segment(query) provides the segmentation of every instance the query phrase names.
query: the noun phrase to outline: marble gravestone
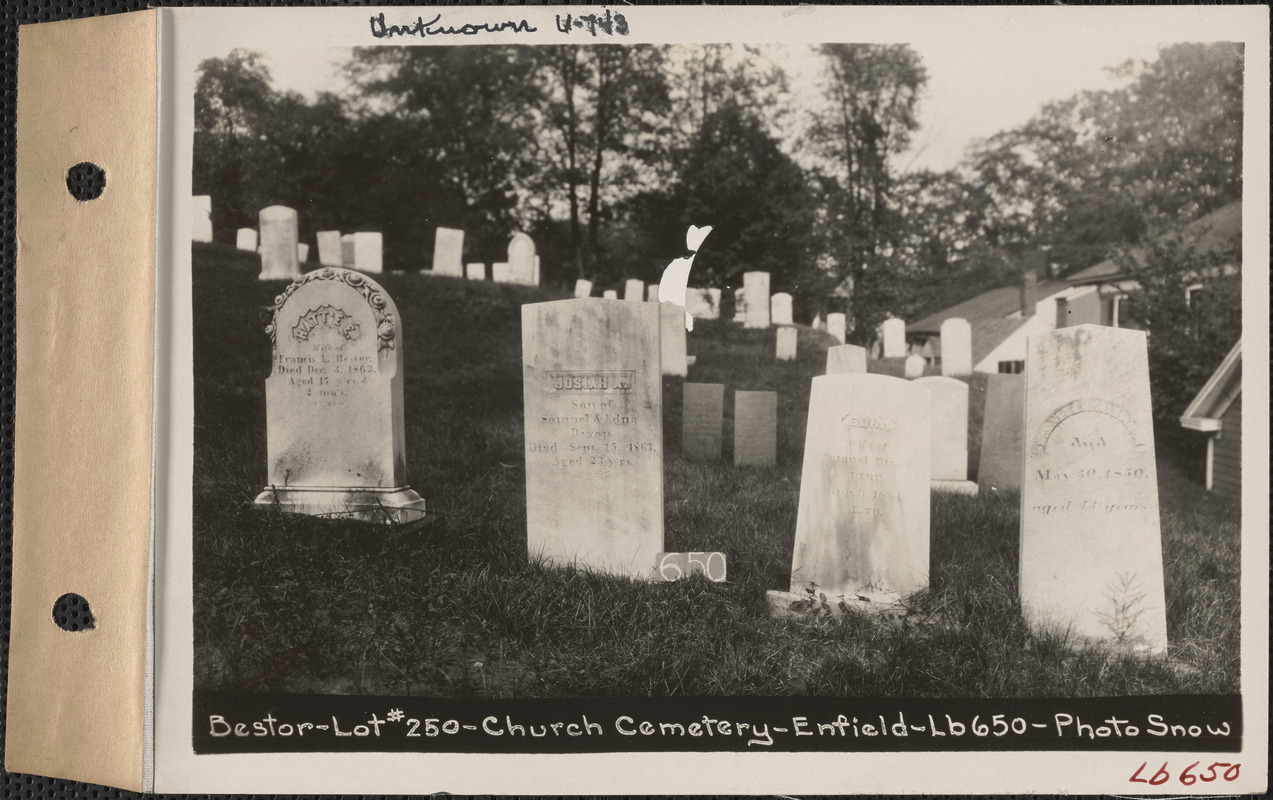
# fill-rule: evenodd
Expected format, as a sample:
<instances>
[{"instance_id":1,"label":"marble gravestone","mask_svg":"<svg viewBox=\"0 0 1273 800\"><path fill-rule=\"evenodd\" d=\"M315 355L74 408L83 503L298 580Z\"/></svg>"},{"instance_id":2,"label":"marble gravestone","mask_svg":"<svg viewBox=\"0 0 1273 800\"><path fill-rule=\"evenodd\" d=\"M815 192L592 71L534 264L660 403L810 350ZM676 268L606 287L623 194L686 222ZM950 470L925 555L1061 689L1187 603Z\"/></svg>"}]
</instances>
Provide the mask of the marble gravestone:
<instances>
[{"instance_id":1,"label":"marble gravestone","mask_svg":"<svg viewBox=\"0 0 1273 800\"><path fill-rule=\"evenodd\" d=\"M341 235L339 231L321 231L316 234L319 258L319 263L324 266L342 266L343 262L341 255Z\"/></svg>"},{"instance_id":2,"label":"marble gravestone","mask_svg":"<svg viewBox=\"0 0 1273 800\"><path fill-rule=\"evenodd\" d=\"M718 319L720 315L721 299L721 290L717 288L704 289L700 288L688 288L686 292L686 312L696 319Z\"/></svg>"},{"instance_id":3,"label":"marble gravestone","mask_svg":"<svg viewBox=\"0 0 1273 800\"><path fill-rule=\"evenodd\" d=\"M380 232L358 232L353 234L353 268L362 272L379 273L383 272L383 238Z\"/></svg>"},{"instance_id":4,"label":"marble gravestone","mask_svg":"<svg viewBox=\"0 0 1273 800\"><path fill-rule=\"evenodd\" d=\"M308 256L310 247L307 243L299 243L297 246L297 258L300 263L304 263L308 260Z\"/></svg>"},{"instance_id":5,"label":"marble gravestone","mask_svg":"<svg viewBox=\"0 0 1273 800\"><path fill-rule=\"evenodd\" d=\"M777 328L776 351L776 359L780 361L794 361L797 356L797 345L798 339L797 328L787 325Z\"/></svg>"},{"instance_id":6,"label":"marble gravestone","mask_svg":"<svg viewBox=\"0 0 1273 800\"><path fill-rule=\"evenodd\" d=\"M889 318L884 321L881 326L883 345L882 358L901 358L906 356L905 325L903 320L896 318Z\"/></svg>"},{"instance_id":7,"label":"marble gravestone","mask_svg":"<svg viewBox=\"0 0 1273 800\"><path fill-rule=\"evenodd\" d=\"M236 248L242 250L256 252L258 247L257 240L258 240L257 231L251 228L239 228L236 233Z\"/></svg>"},{"instance_id":8,"label":"marble gravestone","mask_svg":"<svg viewBox=\"0 0 1273 800\"><path fill-rule=\"evenodd\" d=\"M744 322L745 327L751 329L764 329L770 327L770 276L768 272L752 271L744 274L744 288L746 295L746 316Z\"/></svg>"},{"instance_id":9,"label":"marble gravestone","mask_svg":"<svg viewBox=\"0 0 1273 800\"><path fill-rule=\"evenodd\" d=\"M507 250L507 262L509 266L509 281L529 285L536 283L536 247L532 238L525 233L517 232L511 237Z\"/></svg>"},{"instance_id":10,"label":"marble gravestone","mask_svg":"<svg viewBox=\"0 0 1273 800\"><path fill-rule=\"evenodd\" d=\"M969 376L973 370L971 339L971 327L967 320L960 318L951 318L942 322L940 328L941 360L941 375L946 376Z\"/></svg>"},{"instance_id":11,"label":"marble gravestone","mask_svg":"<svg viewBox=\"0 0 1273 800\"><path fill-rule=\"evenodd\" d=\"M745 288L739 288L734 291L735 313L733 321L737 323L745 323L747 315L747 300Z\"/></svg>"},{"instance_id":12,"label":"marble gravestone","mask_svg":"<svg viewBox=\"0 0 1273 800\"><path fill-rule=\"evenodd\" d=\"M509 282L520 285L534 285L534 272L533 263L528 264L524 260L519 262L509 262Z\"/></svg>"},{"instance_id":13,"label":"marble gravestone","mask_svg":"<svg viewBox=\"0 0 1273 800\"><path fill-rule=\"evenodd\" d=\"M574 297L577 298L586 298L591 296L592 288L592 282L585 279L578 279L575 284Z\"/></svg>"},{"instance_id":14,"label":"marble gravestone","mask_svg":"<svg viewBox=\"0 0 1273 800\"><path fill-rule=\"evenodd\" d=\"M978 485L982 491L1020 491L1021 475L1023 456L1024 376L1011 374L992 374L987 376L987 380L978 475Z\"/></svg>"},{"instance_id":15,"label":"marble gravestone","mask_svg":"<svg viewBox=\"0 0 1273 800\"><path fill-rule=\"evenodd\" d=\"M928 410L930 394L922 387L895 377L872 374L840 374L813 377L801 478L790 591L799 594L813 582L834 606L841 595L851 604L861 595L879 600L913 593L928 586L930 519Z\"/></svg>"},{"instance_id":16,"label":"marble gravestone","mask_svg":"<svg viewBox=\"0 0 1273 800\"><path fill-rule=\"evenodd\" d=\"M639 302L643 300L644 288L644 284L641 280L635 279L626 279L624 286L624 300Z\"/></svg>"},{"instance_id":17,"label":"marble gravestone","mask_svg":"<svg viewBox=\"0 0 1273 800\"><path fill-rule=\"evenodd\" d=\"M407 485L403 425L403 349L400 317L392 300L377 283L355 271L326 267L298 276L276 299L271 324L266 328L273 342L273 371L266 381L267 449L267 485L254 502L259 507L304 514L358 519L376 522L401 522L424 517L425 501Z\"/></svg>"},{"instance_id":18,"label":"marble gravestone","mask_svg":"<svg viewBox=\"0 0 1273 800\"><path fill-rule=\"evenodd\" d=\"M792 296L788 293L774 293L770 298L771 314L771 320L773 325L792 325L793 321Z\"/></svg>"},{"instance_id":19,"label":"marble gravestone","mask_svg":"<svg viewBox=\"0 0 1273 800\"><path fill-rule=\"evenodd\" d=\"M343 234L340 239L341 265L347 268L353 268L355 265L355 243L354 234Z\"/></svg>"},{"instance_id":20,"label":"marble gravestone","mask_svg":"<svg viewBox=\"0 0 1273 800\"><path fill-rule=\"evenodd\" d=\"M847 337L847 316L843 313L828 313L826 320L826 326L827 332L836 341L843 345Z\"/></svg>"},{"instance_id":21,"label":"marble gravestone","mask_svg":"<svg viewBox=\"0 0 1273 800\"><path fill-rule=\"evenodd\" d=\"M917 379L923 376L926 362L922 355L913 354L906 357L903 364L904 373L904 377L908 379Z\"/></svg>"},{"instance_id":22,"label":"marble gravestone","mask_svg":"<svg viewBox=\"0 0 1273 800\"><path fill-rule=\"evenodd\" d=\"M687 383L683 384L683 420L682 453L687 460L698 461L719 461L722 454L722 441L724 384Z\"/></svg>"},{"instance_id":23,"label":"marble gravestone","mask_svg":"<svg viewBox=\"0 0 1273 800\"><path fill-rule=\"evenodd\" d=\"M298 217L296 211L290 208L276 205L264 208L259 213L260 243L262 270L258 277L262 280L292 279L300 274L298 257Z\"/></svg>"},{"instance_id":24,"label":"marble gravestone","mask_svg":"<svg viewBox=\"0 0 1273 800\"><path fill-rule=\"evenodd\" d=\"M464 277L463 256L464 240L465 232L461 230L442 227L437 227L435 233L435 239L432 263L432 273L436 275L443 275L457 277Z\"/></svg>"},{"instance_id":25,"label":"marble gravestone","mask_svg":"<svg viewBox=\"0 0 1273 800\"><path fill-rule=\"evenodd\" d=\"M687 334L684 309L672 303L659 303L661 368L662 375L687 376Z\"/></svg>"},{"instance_id":26,"label":"marble gravestone","mask_svg":"<svg viewBox=\"0 0 1273 800\"><path fill-rule=\"evenodd\" d=\"M605 290L603 293L603 299L612 300L617 299L617 290Z\"/></svg>"},{"instance_id":27,"label":"marble gravestone","mask_svg":"<svg viewBox=\"0 0 1273 800\"><path fill-rule=\"evenodd\" d=\"M662 382L659 363L659 308L651 304L587 298L522 305L522 325L528 550L531 557L645 580L652 574L656 554L663 551Z\"/></svg>"},{"instance_id":28,"label":"marble gravestone","mask_svg":"<svg viewBox=\"0 0 1273 800\"><path fill-rule=\"evenodd\" d=\"M485 281L486 277L486 265L482 262L473 262L465 265L465 276L467 280Z\"/></svg>"},{"instance_id":29,"label":"marble gravestone","mask_svg":"<svg viewBox=\"0 0 1273 800\"><path fill-rule=\"evenodd\" d=\"M828 348L827 352L826 375L850 373L855 374L863 374L867 372L866 361L866 349L853 345L841 345Z\"/></svg>"},{"instance_id":30,"label":"marble gravestone","mask_svg":"<svg viewBox=\"0 0 1273 800\"><path fill-rule=\"evenodd\" d=\"M533 269L532 273L531 284L536 286L540 285L540 256L535 254L533 262Z\"/></svg>"},{"instance_id":31,"label":"marble gravestone","mask_svg":"<svg viewBox=\"0 0 1273 800\"><path fill-rule=\"evenodd\" d=\"M510 263L506 262L496 262L491 265L492 280L497 283L508 283L512 280Z\"/></svg>"},{"instance_id":32,"label":"marble gravestone","mask_svg":"<svg viewBox=\"0 0 1273 800\"><path fill-rule=\"evenodd\" d=\"M659 302L659 284L656 283L646 286L646 302Z\"/></svg>"},{"instance_id":33,"label":"marble gravestone","mask_svg":"<svg viewBox=\"0 0 1273 800\"><path fill-rule=\"evenodd\" d=\"M822 314L819 313L814 315L810 323L810 327L814 330L825 330L826 324Z\"/></svg>"},{"instance_id":34,"label":"marble gravestone","mask_svg":"<svg viewBox=\"0 0 1273 800\"><path fill-rule=\"evenodd\" d=\"M191 216L191 240L197 242L213 242L213 229L211 216L212 212L212 198L208 195L197 195L192 197Z\"/></svg>"},{"instance_id":35,"label":"marble gravestone","mask_svg":"<svg viewBox=\"0 0 1273 800\"><path fill-rule=\"evenodd\" d=\"M1028 338L1025 376L1024 465L1021 493L1020 563L1020 601L1026 621L1035 631L1053 631L1075 640L1103 640L1143 652L1164 653L1168 646L1156 464L1145 332L1079 324Z\"/></svg>"},{"instance_id":36,"label":"marble gravestone","mask_svg":"<svg viewBox=\"0 0 1273 800\"><path fill-rule=\"evenodd\" d=\"M736 391L734 414L734 466L774 466L776 462L777 393L772 391Z\"/></svg>"},{"instance_id":37,"label":"marble gravestone","mask_svg":"<svg viewBox=\"0 0 1273 800\"><path fill-rule=\"evenodd\" d=\"M967 480L969 385L961 380L943 376L929 376L916 379L914 383L930 391L930 458L932 490L976 494L978 485Z\"/></svg>"}]
</instances>

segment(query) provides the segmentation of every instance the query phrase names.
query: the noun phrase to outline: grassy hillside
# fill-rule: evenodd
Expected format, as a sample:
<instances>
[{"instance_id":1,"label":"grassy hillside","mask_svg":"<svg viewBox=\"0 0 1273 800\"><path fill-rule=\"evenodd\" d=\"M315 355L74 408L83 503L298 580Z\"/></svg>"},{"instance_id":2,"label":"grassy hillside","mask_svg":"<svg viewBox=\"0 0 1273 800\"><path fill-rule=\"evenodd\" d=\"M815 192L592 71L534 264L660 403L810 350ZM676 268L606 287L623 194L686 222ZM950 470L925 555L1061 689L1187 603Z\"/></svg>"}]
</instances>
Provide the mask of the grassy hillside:
<instances>
[{"instance_id":1,"label":"grassy hillside","mask_svg":"<svg viewBox=\"0 0 1273 800\"><path fill-rule=\"evenodd\" d=\"M774 331L747 331L727 322L699 322L689 338L690 380L726 383L725 459L719 464L688 463L680 457L681 379L664 380L665 508L667 550L724 550L729 560L729 583L646 584L531 563L526 556L519 305L562 297L548 290L417 275L378 276L402 313L409 483L426 498L436 523L396 529L257 511L251 502L266 480L264 381L270 368L269 340L262 330L279 283L261 284L255 257L217 245L194 245L195 422L194 533L196 686L205 689L512 697L807 693L832 696L1026 696L1237 691L1239 521L1172 470L1161 469L1171 657L1150 659L1029 636L1016 607L1017 511L1015 497L933 497L932 580L903 623L891 624L854 614L835 620L771 620L763 591L788 586L810 378L822 372L829 338L802 327L797 362L774 361ZM736 388L779 391L778 465L764 469L732 467L732 409ZM974 466L984 380L972 380Z\"/></svg>"}]
</instances>

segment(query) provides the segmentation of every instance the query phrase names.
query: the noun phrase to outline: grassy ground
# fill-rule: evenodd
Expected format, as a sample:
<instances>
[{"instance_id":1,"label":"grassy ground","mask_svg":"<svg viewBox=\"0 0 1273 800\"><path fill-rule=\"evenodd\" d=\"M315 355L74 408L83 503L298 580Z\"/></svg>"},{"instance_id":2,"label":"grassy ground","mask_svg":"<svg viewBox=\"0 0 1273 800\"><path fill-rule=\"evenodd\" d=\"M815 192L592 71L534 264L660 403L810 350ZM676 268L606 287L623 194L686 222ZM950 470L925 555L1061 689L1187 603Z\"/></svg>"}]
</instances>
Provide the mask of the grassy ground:
<instances>
[{"instance_id":1,"label":"grassy ground","mask_svg":"<svg viewBox=\"0 0 1273 800\"><path fill-rule=\"evenodd\" d=\"M726 383L725 414L731 419L735 388L779 391L778 466L764 469L734 469L728 422L723 462L694 464L680 458L681 379L664 379L666 549L721 550L728 556L730 582L641 583L533 564L526 559L519 318L519 304L560 297L546 290L414 275L386 275L381 281L402 312L409 479L439 518L435 525L399 530L256 511L250 503L265 481L264 381L271 363L262 314L282 286L257 282L255 260L226 247L194 246L196 416L194 509L196 686L205 689L508 697L813 694L831 696L1079 696L1238 691L1239 521L1165 460L1160 467L1170 655L1150 659L1028 635L1015 601L1018 514L1015 497L933 497L931 588L912 600L914 624L886 624L852 613L839 620L779 620L768 617L764 590L786 587L791 559L810 378L824 371L826 336L802 327L797 362L774 361L774 331L745 331L728 323L699 322L690 337L691 380ZM970 443L975 466L985 381L973 380Z\"/></svg>"}]
</instances>

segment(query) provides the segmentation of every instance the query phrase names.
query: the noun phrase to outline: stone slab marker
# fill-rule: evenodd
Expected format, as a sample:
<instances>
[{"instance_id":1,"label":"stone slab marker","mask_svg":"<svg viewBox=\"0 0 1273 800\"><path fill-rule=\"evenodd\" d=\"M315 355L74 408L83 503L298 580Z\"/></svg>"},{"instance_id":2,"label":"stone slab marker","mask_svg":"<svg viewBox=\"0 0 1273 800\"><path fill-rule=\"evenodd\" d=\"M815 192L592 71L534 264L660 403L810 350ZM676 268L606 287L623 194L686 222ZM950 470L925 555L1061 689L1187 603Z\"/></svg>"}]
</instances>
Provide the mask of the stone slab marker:
<instances>
[{"instance_id":1,"label":"stone slab marker","mask_svg":"<svg viewBox=\"0 0 1273 800\"><path fill-rule=\"evenodd\" d=\"M777 393L772 391L736 391L734 414L734 462L736 466L773 466L776 462L776 449Z\"/></svg>"},{"instance_id":2,"label":"stone slab marker","mask_svg":"<svg viewBox=\"0 0 1273 800\"><path fill-rule=\"evenodd\" d=\"M646 286L646 302L659 302L659 284L655 283Z\"/></svg>"},{"instance_id":3,"label":"stone slab marker","mask_svg":"<svg viewBox=\"0 0 1273 800\"><path fill-rule=\"evenodd\" d=\"M262 270L259 276L260 280L291 279L300 274L298 257L298 218L296 210L286 207L277 205L264 208L259 212L260 248Z\"/></svg>"},{"instance_id":4,"label":"stone slab marker","mask_svg":"<svg viewBox=\"0 0 1273 800\"><path fill-rule=\"evenodd\" d=\"M782 361L794 361L797 356L797 344L798 340L797 329L791 326L784 326L777 329L776 352L776 359Z\"/></svg>"},{"instance_id":5,"label":"stone slab marker","mask_svg":"<svg viewBox=\"0 0 1273 800\"><path fill-rule=\"evenodd\" d=\"M624 287L624 295L623 299L626 301L634 301L639 302L643 300L644 290L644 284L641 280L635 279L626 279Z\"/></svg>"},{"instance_id":6,"label":"stone slab marker","mask_svg":"<svg viewBox=\"0 0 1273 800\"><path fill-rule=\"evenodd\" d=\"M700 288L688 288L686 292L686 312L696 319L718 319L720 315L721 301L721 290L717 288L704 289Z\"/></svg>"},{"instance_id":7,"label":"stone slab marker","mask_svg":"<svg viewBox=\"0 0 1273 800\"><path fill-rule=\"evenodd\" d=\"M532 558L542 556L554 564L572 564L615 574L647 579L653 572L655 555L663 550L662 382L659 363L659 310L655 305L588 298L522 305L528 551Z\"/></svg>"},{"instance_id":8,"label":"stone slab marker","mask_svg":"<svg viewBox=\"0 0 1273 800\"><path fill-rule=\"evenodd\" d=\"M297 253L298 261L302 263L307 262L310 246L306 243L299 243L297 246Z\"/></svg>"},{"instance_id":9,"label":"stone slab marker","mask_svg":"<svg viewBox=\"0 0 1273 800\"><path fill-rule=\"evenodd\" d=\"M353 268L355 264L355 243L354 234L343 234L340 239L341 265L347 268Z\"/></svg>"},{"instance_id":10,"label":"stone slab marker","mask_svg":"<svg viewBox=\"0 0 1273 800\"><path fill-rule=\"evenodd\" d=\"M603 299L612 300L617 299L617 290L605 290L603 294Z\"/></svg>"},{"instance_id":11,"label":"stone slab marker","mask_svg":"<svg viewBox=\"0 0 1273 800\"><path fill-rule=\"evenodd\" d=\"M379 273L383 272L383 238L381 233L375 232L358 232L353 235L354 269L364 272Z\"/></svg>"},{"instance_id":12,"label":"stone slab marker","mask_svg":"<svg viewBox=\"0 0 1273 800\"><path fill-rule=\"evenodd\" d=\"M533 264L533 270L531 283L536 286L540 285L540 256L535 254Z\"/></svg>"},{"instance_id":13,"label":"stone slab marker","mask_svg":"<svg viewBox=\"0 0 1273 800\"><path fill-rule=\"evenodd\" d=\"M267 485L254 502L259 507L304 514L349 517L378 522L400 522L424 516L425 501L407 485L403 424L403 349L400 319L393 301L378 284L356 271L325 267L298 277L276 299L272 322L267 330L273 341L273 370L266 383L267 443Z\"/></svg>"},{"instance_id":14,"label":"stone slab marker","mask_svg":"<svg viewBox=\"0 0 1273 800\"><path fill-rule=\"evenodd\" d=\"M789 293L774 293L770 299L771 313L771 320L773 325L793 325L792 307L793 299Z\"/></svg>"},{"instance_id":15,"label":"stone slab marker","mask_svg":"<svg viewBox=\"0 0 1273 800\"><path fill-rule=\"evenodd\" d=\"M723 404L724 384L687 383L683 384L683 422L682 453L687 460L700 461L719 461L722 454Z\"/></svg>"},{"instance_id":16,"label":"stone slab marker","mask_svg":"<svg viewBox=\"0 0 1273 800\"><path fill-rule=\"evenodd\" d=\"M798 594L813 581L834 607L840 594L852 601L856 596L903 595L925 588L928 584L930 520L928 409L929 393L921 387L898 378L872 374L841 374L814 377L812 383L803 460L790 589Z\"/></svg>"},{"instance_id":17,"label":"stone slab marker","mask_svg":"<svg viewBox=\"0 0 1273 800\"><path fill-rule=\"evenodd\" d=\"M319 263L325 266L342 266L341 249L341 235L339 231L321 231L316 234L319 258Z\"/></svg>"},{"instance_id":18,"label":"stone slab marker","mask_svg":"<svg viewBox=\"0 0 1273 800\"><path fill-rule=\"evenodd\" d=\"M687 376L687 332L685 324L685 312L681 307L671 303L659 303L661 368L663 375Z\"/></svg>"},{"instance_id":19,"label":"stone slab marker","mask_svg":"<svg viewBox=\"0 0 1273 800\"><path fill-rule=\"evenodd\" d=\"M499 283L506 283L511 282L511 265L507 262L496 262L491 265L492 275L492 281Z\"/></svg>"},{"instance_id":20,"label":"stone slab marker","mask_svg":"<svg viewBox=\"0 0 1273 800\"><path fill-rule=\"evenodd\" d=\"M435 233L435 240L432 263L432 272L436 275L445 275L457 277L464 277L463 255L464 238L465 234L463 230L438 227Z\"/></svg>"},{"instance_id":21,"label":"stone slab marker","mask_svg":"<svg viewBox=\"0 0 1273 800\"><path fill-rule=\"evenodd\" d=\"M903 320L896 318L889 318L884 321L881 326L883 345L883 358L900 358L906 356L905 325Z\"/></svg>"},{"instance_id":22,"label":"stone slab marker","mask_svg":"<svg viewBox=\"0 0 1273 800\"><path fill-rule=\"evenodd\" d=\"M524 260L519 262L510 262L509 267L509 282L521 285L534 285L534 280L533 263L529 264Z\"/></svg>"},{"instance_id":23,"label":"stone slab marker","mask_svg":"<svg viewBox=\"0 0 1273 800\"><path fill-rule=\"evenodd\" d=\"M734 291L735 309L734 322L742 323L745 322L747 315L747 305L746 292L745 288L739 288Z\"/></svg>"},{"instance_id":24,"label":"stone slab marker","mask_svg":"<svg viewBox=\"0 0 1273 800\"><path fill-rule=\"evenodd\" d=\"M535 268L536 248L534 241L530 236L522 232L517 232L511 237L507 250L507 260L510 272L510 281L529 285L535 282L536 272Z\"/></svg>"},{"instance_id":25,"label":"stone slab marker","mask_svg":"<svg viewBox=\"0 0 1273 800\"><path fill-rule=\"evenodd\" d=\"M236 248L242 250L256 252L258 247L257 240L258 240L257 231L251 228L239 228L236 233Z\"/></svg>"},{"instance_id":26,"label":"stone slab marker","mask_svg":"<svg viewBox=\"0 0 1273 800\"><path fill-rule=\"evenodd\" d=\"M845 343L847 335L847 316L842 313L829 313L826 319L827 333L841 344Z\"/></svg>"},{"instance_id":27,"label":"stone slab marker","mask_svg":"<svg viewBox=\"0 0 1273 800\"><path fill-rule=\"evenodd\" d=\"M212 198L208 195L198 195L192 197L191 216L191 240L198 242L213 242L213 230L211 217L212 211Z\"/></svg>"},{"instance_id":28,"label":"stone slab marker","mask_svg":"<svg viewBox=\"0 0 1273 800\"><path fill-rule=\"evenodd\" d=\"M978 474L978 485L982 491L1020 491L1023 459L1024 376L1009 374L988 374Z\"/></svg>"},{"instance_id":29,"label":"stone slab marker","mask_svg":"<svg viewBox=\"0 0 1273 800\"><path fill-rule=\"evenodd\" d=\"M906 357L903 364L904 372L904 377L908 379L916 379L922 377L926 366L926 362L922 355L915 354Z\"/></svg>"},{"instance_id":30,"label":"stone slab marker","mask_svg":"<svg viewBox=\"0 0 1273 800\"><path fill-rule=\"evenodd\" d=\"M931 395L930 416L930 459L933 488L968 491L975 491L975 485L961 486L943 485L943 482L967 483L969 385L955 378L940 376L929 376L916 379L914 383L927 389Z\"/></svg>"},{"instance_id":31,"label":"stone slab marker","mask_svg":"<svg viewBox=\"0 0 1273 800\"><path fill-rule=\"evenodd\" d=\"M1144 332L1081 324L1028 338L1025 378L1025 460L1021 492L1020 600L1027 623L1036 630L1068 631L1072 637L1109 640L1149 652L1164 653L1167 642L1158 494L1147 357L1147 341Z\"/></svg>"},{"instance_id":32,"label":"stone slab marker","mask_svg":"<svg viewBox=\"0 0 1273 800\"><path fill-rule=\"evenodd\" d=\"M762 329L770 327L770 276L768 272L754 271L744 273L744 288L746 295L746 316L744 322L746 328L757 329Z\"/></svg>"},{"instance_id":33,"label":"stone slab marker","mask_svg":"<svg viewBox=\"0 0 1273 800\"><path fill-rule=\"evenodd\" d=\"M470 280L485 281L486 277L486 267L485 263L479 262L473 262L465 265L465 277Z\"/></svg>"},{"instance_id":34,"label":"stone slab marker","mask_svg":"<svg viewBox=\"0 0 1273 800\"><path fill-rule=\"evenodd\" d=\"M827 349L826 374L863 374L867 372L866 363L866 349L853 345L839 345Z\"/></svg>"},{"instance_id":35,"label":"stone slab marker","mask_svg":"<svg viewBox=\"0 0 1273 800\"><path fill-rule=\"evenodd\" d=\"M967 320L960 318L951 318L942 322L940 329L941 355L941 374L945 376L959 376L970 375L973 370L971 344L971 329Z\"/></svg>"},{"instance_id":36,"label":"stone slab marker","mask_svg":"<svg viewBox=\"0 0 1273 800\"><path fill-rule=\"evenodd\" d=\"M575 285L574 298L586 298L591 296L592 288L592 282L585 279L578 279Z\"/></svg>"}]
</instances>

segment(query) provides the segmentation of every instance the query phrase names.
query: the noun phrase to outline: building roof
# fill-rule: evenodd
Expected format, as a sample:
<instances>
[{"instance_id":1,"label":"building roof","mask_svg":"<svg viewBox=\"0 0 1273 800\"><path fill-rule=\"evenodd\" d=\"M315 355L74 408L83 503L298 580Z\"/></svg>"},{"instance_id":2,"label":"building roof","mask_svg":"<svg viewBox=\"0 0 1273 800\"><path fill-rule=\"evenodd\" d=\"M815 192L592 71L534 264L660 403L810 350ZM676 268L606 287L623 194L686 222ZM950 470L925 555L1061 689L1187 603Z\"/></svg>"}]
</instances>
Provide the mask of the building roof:
<instances>
[{"instance_id":1,"label":"building roof","mask_svg":"<svg viewBox=\"0 0 1273 800\"><path fill-rule=\"evenodd\" d=\"M1205 215L1184 226L1179 232L1172 231L1159 237L1159 241L1169 241L1173 236L1191 240L1200 253L1223 252L1240 244L1242 223L1242 203L1239 199ZM1104 282L1124 277L1127 271L1114 259L1108 259L1072 275L1067 279L1071 284L1078 285ZM1131 255L1138 263L1143 263L1148 247L1132 248Z\"/></svg>"},{"instance_id":2,"label":"building roof","mask_svg":"<svg viewBox=\"0 0 1273 800\"><path fill-rule=\"evenodd\" d=\"M906 333L939 335L942 322L952 318L964 318L975 329L978 323L990 320L1001 320L1021 310L1020 297L1021 285L1015 284L984 292L960 303L908 324L906 328ZM1039 300L1065 290L1068 286L1067 282L1046 280L1037 283L1034 292L1035 298Z\"/></svg>"},{"instance_id":3,"label":"building roof","mask_svg":"<svg viewBox=\"0 0 1273 800\"><path fill-rule=\"evenodd\" d=\"M1241 357L1239 341L1229 352L1219 366L1181 416L1181 425L1188 429L1204 431L1220 431L1220 419L1241 392Z\"/></svg>"},{"instance_id":4,"label":"building roof","mask_svg":"<svg viewBox=\"0 0 1273 800\"><path fill-rule=\"evenodd\" d=\"M972 363L976 365L985 359L992 351L1006 340L1016 331L1029 321L1029 317L987 319L971 324Z\"/></svg>"}]
</instances>

